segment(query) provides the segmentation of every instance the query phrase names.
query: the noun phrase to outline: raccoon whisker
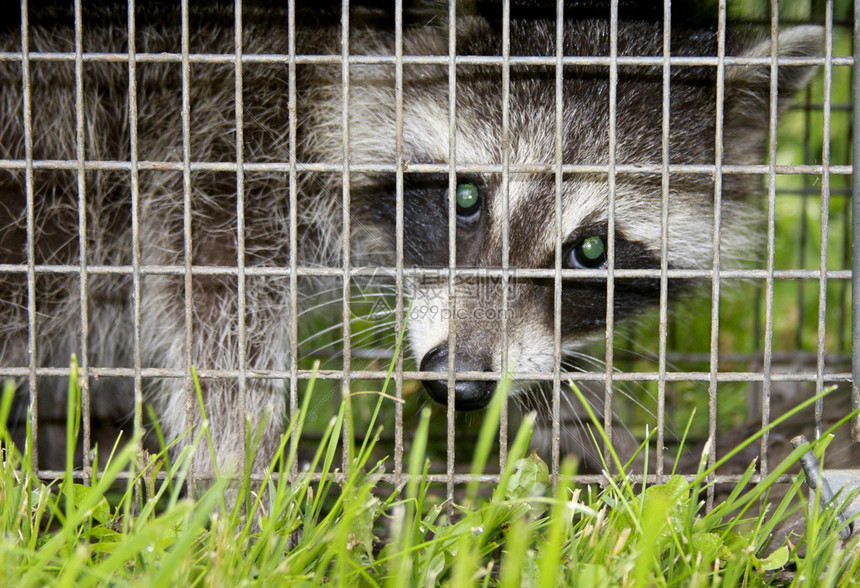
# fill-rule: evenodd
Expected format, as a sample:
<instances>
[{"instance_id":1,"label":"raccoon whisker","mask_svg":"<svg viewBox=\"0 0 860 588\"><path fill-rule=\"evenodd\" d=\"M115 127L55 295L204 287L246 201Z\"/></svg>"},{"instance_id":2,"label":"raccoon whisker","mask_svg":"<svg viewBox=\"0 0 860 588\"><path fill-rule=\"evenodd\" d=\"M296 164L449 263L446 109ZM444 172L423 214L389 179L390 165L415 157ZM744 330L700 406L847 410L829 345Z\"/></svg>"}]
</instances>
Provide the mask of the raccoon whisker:
<instances>
[{"instance_id":1,"label":"raccoon whisker","mask_svg":"<svg viewBox=\"0 0 860 588\"><path fill-rule=\"evenodd\" d=\"M563 439L575 440L577 443L576 452L586 459L586 463L600 464L599 454L590 436L587 432L590 424L585 418L582 409L574 408L571 400L565 393L560 396L570 409L569 414L565 413L560 424L560 429ZM533 394L526 396L519 396L515 397L522 412L535 412L538 416L538 421L544 427L551 425L551 401L549 397L550 390L546 385L535 387ZM593 410L599 413L599 407L587 399ZM578 425L574 429L567 425L571 419Z\"/></svg>"},{"instance_id":2,"label":"raccoon whisker","mask_svg":"<svg viewBox=\"0 0 860 588\"><path fill-rule=\"evenodd\" d=\"M619 394L632 403L645 414L652 418L656 418L656 416L652 410L646 406L635 396L623 386L615 386L613 390L615 394ZM565 400L570 408L574 408L572 401L569 396L563 394L562 396ZM645 392L653 399L653 395L645 387L638 383L637 387L641 390Z\"/></svg>"},{"instance_id":3,"label":"raccoon whisker","mask_svg":"<svg viewBox=\"0 0 860 588\"><path fill-rule=\"evenodd\" d=\"M659 355L636 338L632 332L619 332L615 338L616 342L623 342L626 346L615 345L615 351L622 351L631 355L637 358L655 362L658 361Z\"/></svg>"},{"instance_id":4,"label":"raccoon whisker","mask_svg":"<svg viewBox=\"0 0 860 588\"><path fill-rule=\"evenodd\" d=\"M368 349L363 345L367 345L370 341L375 340L379 333L390 333L393 329L393 325L390 324L386 325L379 325L353 333L353 346L362 349ZM384 347L379 341L372 349L378 349ZM393 352L390 346L385 346L389 355Z\"/></svg>"},{"instance_id":5,"label":"raccoon whisker","mask_svg":"<svg viewBox=\"0 0 860 588\"><path fill-rule=\"evenodd\" d=\"M358 344L369 339L371 335L374 335L380 332L389 332L393 330L394 322L384 323L371 326L365 329L353 332L353 337L362 336L353 342L354 345ZM336 340L302 353L305 355L310 356L318 354L331 347L342 345L342 340ZM342 329L342 324L320 331L302 341L299 346L306 345L317 337L329 332Z\"/></svg>"},{"instance_id":6,"label":"raccoon whisker","mask_svg":"<svg viewBox=\"0 0 860 588\"><path fill-rule=\"evenodd\" d=\"M298 317L301 318L305 316L314 314L323 309L330 307L341 307L342 303L342 299L338 298L329 298L331 299L326 299L312 306L303 307L299 313ZM390 312L394 312L393 307Z\"/></svg>"},{"instance_id":7,"label":"raccoon whisker","mask_svg":"<svg viewBox=\"0 0 860 588\"><path fill-rule=\"evenodd\" d=\"M572 352L562 359L561 367L571 368L574 371L584 372L587 371L583 366L584 365L596 366L596 367L605 369L606 362L590 354L579 352Z\"/></svg>"},{"instance_id":8,"label":"raccoon whisker","mask_svg":"<svg viewBox=\"0 0 860 588\"><path fill-rule=\"evenodd\" d=\"M570 368L574 371L578 371L582 372L586 371L581 364L592 365L606 369L606 361L589 354L575 352L570 354L570 357L562 359L562 367ZM647 389L640 381L631 383L643 391L647 391ZM620 373L624 370L616 366L613 366L613 372Z\"/></svg>"},{"instance_id":9,"label":"raccoon whisker","mask_svg":"<svg viewBox=\"0 0 860 588\"><path fill-rule=\"evenodd\" d=\"M574 352L571 354L578 361L574 362L568 357L563 357L561 367L566 368L572 371L584 372L585 371L581 364L584 362L601 367L606 367L606 362L596 357L580 352ZM622 387L618 387L617 391L630 400L649 415L654 416L652 412L648 409L637 399ZM640 381L633 384L640 390L653 398L653 395ZM562 397L570 404L569 395L562 394ZM544 383L544 386L537 386L542 389L549 383ZM550 408L551 404L548 402L546 407ZM616 373L621 371L617 368L615 368ZM570 408L574 408L571 404Z\"/></svg>"},{"instance_id":10,"label":"raccoon whisker","mask_svg":"<svg viewBox=\"0 0 860 588\"><path fill-rule=\"evenodd\" d=\"M324 288L317 288L312 292L304 293L298 297L303 301L312 300L316 298L330 299L338 302L342 301L342 285L334 284ZM350 295L351 300L367 298L378 293L383 293L392 294L396 293L396 285L379 282L371 286L367 285L360 286L361 290L357 293Z\"/></svg>"},{"instance_id":11,"label":"raccoon whisker","mask_svg":"<svg viewBox=\"0 0 860 588\"><path fill-rule=\"evenodd\" d=\"M375 313L371 315L367 314L359 315L350 317L349 321L350 325L362 324L366 322L372 323L374 326L381 325L385 325L390 327L394 327L396 323L394 313ZM330 324L323 329L314 332L301 341L302 344L307 342L319 336L343 329L344 321L337 321L336 323ZM360 329L357 331L353 330L353 334L364 329Z\"/></svg>"},{"instance_id":12,"label":"raccoon whisker","mask_svg":"<svg viewBox=\"0 0 860 588\"><path fill-rule=\"evenodd\" d=\"M307 351L303 350L302 355L306 357L310 357L327 353L330 349L335 348L342 344L342 341L338 340L317 346ZM354 347L363 347L373 337L380 333L384 333L391 328L389 327L381 327L372 331L369 330L365 332L359 333L360 337L355 339L353 343ZM303 347L308 345L306 342Z\"/></svg>"},{"instance_id":13,"label":"raccoon whisker","mask_svg":"<svg viewBox=\"0 0 860 588\"><path fill-rule=\"evenodd\" d=\"M386 276L379 277L367 276L362 275L354 278L355 285L361 285L362 290L371 291L379 289L388 289L393 292L396 288L396 284ZM320 285L325 284L325 288L316 288L310 291L300 292L300 297L304 299L312 298L321 292L335 292L340 293L342 290L342 284L340 281L328 277L317 280ZM310 269L331 269L329 265L321 264L303 264ZM368 278L363 283L360 279ZM372 261L377 262L374 258Z\"/></svg>"},{"instance_id":14,"label":"raccoon whisker","mask_svg":"<svg viewBox=\"0 0 860 588\"><path fill-rule=\"evenodd\" d=\"M625 382L623 386L616 386L615 390L620 393L626 398L634 402L636 406L643 409L651 418L657 418L652 409L647 409L626 389L631 387L646 395L656 402L656 395L642 382ZM579 352L573 352L568 355L575 358L578 363L583 362L605 368L606 362L595 356ZM646 350L641 353L624 349L624 351L647 360L652 359L652 354ZM571 362L569 358L564 359L562 365L573 368L578 371L583 368ZM665 431L670 432L672 429L668 424ZM615 367L614 372L621 372L620 368ZM668 369L673 367L671 363L667 363ZM638 345L634 340L630 342Z\"/></svg>"},{"instance_id":15,"label":"raccoon whisker","mask_svg":"<svg viewBox=\"0 0 860 588\"><path fill-rule=\"evenodd\" d=\"M573 418L583 430L592 425L591 421L586 419L585 415L581 409L575 405L573 398L568 394L562 394L562 399L565 404L570 410ZM635 435L627 423L619 419L613 418L612 429L624 431L630 439L636 439ZM598 418L602 418L602 404L599 400L595 401L586 396L585 398Z\"/></svg>"},{"instance_id":16,"label":"raccoon whisker","mask_svg":"<svg viewBox=\"0 0 860 588\"><path fill-rule=\"evenodd\" d=\"M646 407L643 403L632 391L627 389L631 386L640 392L645 394L656 403L656 395L641 382L625 382L614 387L614 393L621 396L629 401L645 415L656 422L657 416L653 409ZM664 425L664 430L667 436L673 436L675 430L668 418ZM571 399L562 394L565 401L572 410L575 410Z\"/></svg>"}]
</instances>

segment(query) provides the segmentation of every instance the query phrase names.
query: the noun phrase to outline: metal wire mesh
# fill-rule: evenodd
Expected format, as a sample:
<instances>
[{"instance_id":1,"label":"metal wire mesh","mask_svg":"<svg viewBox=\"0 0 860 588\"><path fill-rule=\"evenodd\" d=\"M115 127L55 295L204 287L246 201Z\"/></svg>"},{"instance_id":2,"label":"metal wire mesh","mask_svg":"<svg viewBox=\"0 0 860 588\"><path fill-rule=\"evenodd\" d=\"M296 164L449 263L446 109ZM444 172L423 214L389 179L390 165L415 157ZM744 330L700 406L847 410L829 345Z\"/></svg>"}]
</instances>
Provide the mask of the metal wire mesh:
<instances>
[{"instance_id":1,"label":"metal wire mesh","mask_svg":"<svg viewBox=\"0 0 860 588\"><path fill-rule=\"evenodd\" d=\"M340 5L340 55L300 54L296 46L296 5L290 0L285 13L286 53L246 52L242 0L233 7L232 52L208 53L193 49L189 0L181 4L178 49L170 51L138 51L140 8L128 0L124 51L84 47L86 19L81 0L74 3L71 45L67 51L39 50L30 40L31 9L24 0L20 13L20 49L0 51L0 64L20 75L23 158L4 148L0 172L24 179L26 260L0 263L0 277L26 287L26 362L2 362L0 375L25 381L31 412L39 415L41 382L69 377L69 368L42 363L38 336L40 279L69 276L77 289L76 341L65 353L78 353L83 409L83 448L90 448L96 437L91 387L108 378L131 381L134 430L143 428L145 387L170 379L183 379L185 422L194 423L197 411L192 366L203 381L235 380L242 415L252 410L248 387L261 380L286 381L289 415L297 412L302 384L311 378L334 382L333 403L370 381L379 385L393 356L392 470L385 481L401 482L409 428L423 402L413 381L439 379L439 373L422 371L405 355L392 356L391 337L369 335L370 344L355 344L356 283L383 275L393 282L392 302L394 340L408 327L410 281L445 277L448 316L457 316L455 277L499 280L505 309L513 278L553 281L553 370L515 372L515 379L549 384L549 445L544 454L554 474L558 473L570 424L562 414L567 381L594 385L603 396L602 422L611 440L620 418L638 435L645 424L656 429L654 480L661 480L672 428L707 397L700 438L719 439L723 418L739 428L747 417L766 427L774 417L771 407L793 384L807 397L832 384L851 387L854 406L858 405L856 378L859 361L846 326L857 299L849 242L856 243L850 222L851 197L858 193L850 153L852 115L847 71L854 66L850 9L834 2L814 3L812 13L779 17L790 10L777 4L736 18L768 28L773 40L787 21L823 23L827 43L822 57L781 56L774 41L767 57L742 57L725 54L726 30L734 25L722 4L718 14L716 56L679 56L671 53L672 11L664 5L663 56L618 55L618 2L607 3L611 42L608 56L564 55L564 17L573 9L558 1L554 57L510 55L511 6L506 0L501 6L501 54L464 56L457 51L457 3L447 6L447 55L413 55L404 53L402 1L395 2L392 55L354 54L349 0ZM550 68L554 77L555 132L552 162L540 164L515 163L506 147L499 162L458 162L458 71L467 66L497 67L501 82L501 144L511 145L510 94L512 68ZM340 69L340 159L331 161L299 161L298 117L289 116L278 156L262 161L250 150L243 130L251 109L244 97L254 95L244 72L254 67L278 67L289 113L300 111L299 69L321 66ZM695 65L716 68L716 160L702 165L680 165L669 161L671 71ZM770 68L767 161L757 165L724 164L723 109L727 68L758 65ZM608 154L606 164L565 163L563 156L564 67L597 66L608 68ZM662 81L662 164L630 164L617 161L617 92L619 68L658 67ZM580 174L604 174L608 187L607 257L605 269L563 268L562 187L565 176ZM350 85L355 67L394 67L395 163L352 163ZM491 174L499 177L503 215L502 256L497 268L458 267L456 195L459 174ZM617 177L659 176L662 207L659 269L632 269L615 266ZM509 258L511 177L526 173L547 175L554 185L556 255L550 267L512 267ZM412 162L404 154L404 69L426 66L447 69L448 137L445 163ZM685 175L713 177L712 266L702 269L676 269L669 265L670 179ZM404 266L405 175L442 174L448 181L446 269ZM396 204L394 265L382 268L353 260L352 179L355 174L393 174ZM750 175L762 178L765 200L763 268L723 268L721 215L724 178ZM307 267L299 261L299 194L302 174L332 174L340 179L339 264ZM578 371L567 369L563 361L562 283L570 279L603 279L606 285L605 331L598 360ZM235 263L195 264L194 232L195 180L201 174L230 174L235 186ZM288 264L250 263L245 241L256 228L246 219L246 184L260 174L286 174L289 197ZM233 156L203 161L194 156L194 67L223 66L232 70ZM236 356L230 366L194 365L195 285L210 277L234 282ZM124 95L129 143L123 157L104 157L88 152L87 71L107 64L125 68L127 86L116 91ZM176 121L181 125L181 149L158 157L138 152L141 121L138 82L153 64L179 68ZM182 187L181 259L175 264L146 264L141 253L141 220L153 173L179 173ZM183 366L147 365L142 320L147 278L177 279L184 297ZM250 357L247 294L250 281L288 281L287 363L260 369ZM73 173L78 223L76 263L55 262L39 255L40 179L51 173ZM120 174L127 184L129 255L118 263L93 263L91 232L97 230L87 212L94 174ZM91 362L92 279L128 280L127 320L132 323L130 362L110 364ZM74 69L74 154L68 158L39 156L40 121L46 106L34 102L34 81L48 68ZM339 292L338 364L314 371L300 335L304 307L316 304L315 298L299 296L303 281L332 278ZM464 438L475 423L455 415L455 382L503 377L503 371L460 371L451 352L447 367L448 403L438 422L444 427L445 469L433 470L428 479L445 484L448 499L469 476L461 466L469 460ZM615 283L627 278L658 280L659 302L653 317L632 325L615 321ZM790 112L792 135L776 132L778 67L817 65L823 73ZM685 324L670 312L668 284L685 278L707 283L711 298L695 312L710 318L705 328ZM509 415L504 409L497 454L500 466L507 462ZM40 420L32 420L34 459L43 476L55 473L39 461ZM770 471L768 435L759 445L760 476ZM507 314L501 313L502 365L507 365ZM824 430L824 403L816 405L813 435ZM81 477L93 475L89 452L81 452ZM650 330L642 339L651 349L625 349L625 343ZM718 459L719 443L709 444L708 465ZM447 348L457 349L457 330L448 330ZM723 290L742 287L747 304ZM778 253L785 246L796 247L796 261ZM738 475L720 473L711 479L731 483ZM349 439L344 440L343 465L349 468ZM692 347L689 329L707 340ZM603 480L595 474L578 476L583 483ZM737 410L740 402L747 415L725 414Z\"/></svg>"}]
</instances>

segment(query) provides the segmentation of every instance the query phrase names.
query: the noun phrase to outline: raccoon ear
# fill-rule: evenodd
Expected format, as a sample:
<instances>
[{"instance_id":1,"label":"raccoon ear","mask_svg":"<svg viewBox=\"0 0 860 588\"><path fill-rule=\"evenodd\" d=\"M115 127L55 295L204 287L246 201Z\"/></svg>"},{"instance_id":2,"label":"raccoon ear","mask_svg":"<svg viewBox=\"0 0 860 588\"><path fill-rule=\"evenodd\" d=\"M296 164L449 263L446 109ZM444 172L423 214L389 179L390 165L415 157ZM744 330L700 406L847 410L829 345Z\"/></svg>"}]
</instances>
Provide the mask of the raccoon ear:
<instances>
[{"instance_id":1,"label":"raccoon ear","mask_svg":"<svg viewBox=\"0 0 860 588\"><path fill-rule=\"evenodd\" d=\"M758 133L762 140L767 131L769 116L771 69L770 63L762 64L731 66L726 67L725 115L727 129L732 128L737 132L752 133ZM793 27L780 33L777 40L778 57L814 57L823 55L824 39L824 27L810 25ZM784 110L795 93L807 85L818 69L817 65L796 65L780 63L778 67L778 93L777 102L779 111ZM742 53L738 57L766 58L771 56L771 39L766 39Z\"/></svg>"}]
</instances>

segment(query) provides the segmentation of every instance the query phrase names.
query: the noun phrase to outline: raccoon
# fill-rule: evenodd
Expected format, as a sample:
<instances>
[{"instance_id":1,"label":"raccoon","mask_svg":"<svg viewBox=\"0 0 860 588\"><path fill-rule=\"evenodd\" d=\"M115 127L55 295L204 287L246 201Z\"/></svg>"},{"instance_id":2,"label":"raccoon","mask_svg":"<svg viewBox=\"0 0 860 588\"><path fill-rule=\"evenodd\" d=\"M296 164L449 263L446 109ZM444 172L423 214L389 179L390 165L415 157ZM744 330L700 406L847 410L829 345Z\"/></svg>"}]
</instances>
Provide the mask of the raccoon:
<instances>
[{"instance_id":1,"label":"raccoon","mask_svg":"<svg viewBox=\"0 0 860 588\"><path fill-rule=\"evenodd\" d=\"M422 372L441 372L423 382L431 398L447 404L450 355L457 372L478 372L454 382L454 407L462 411L486 407L502 372L514 373L514 395L528 396L537 374L553 374L556 285L548 271L560 270L561 354L570 354L605 334L609 291L612 320L625 320L660 300L660 282L655 273L607 278L607 271L661 269L663 64L663 21L621 17L613 27L607 5L591 11L573 3L564 16L559 40L555 17L458 15L453 40L443 17L407 22L402 31L402 67L391 58L399 51L386 11L355 8L347 38L338 22L301 10L290 37L289 15L277 6L246 4L242 17L240 78L237 82L235 19L231 6L211 3L191 8L184 54L181 13L171 5L137 2L136 32L130 39L123 10L86 5L79 42L84 58L76 66L74 18L62 4L29 12L28 30L9 23L0 43L11 58L0 61L0 204L0 366L62 367L74 351L90 366L145 369L187 376L189 368L222 375L201 380L218 466L242 463L247 415L253 429L265 418L257 467L274 453L287 411L283 375L290 363L290 323L296 320L286 268L336 269L371 266L414 269L405 283L408 346ZM769 127L771 69L771 39L742 29L727 32L720 61L720 36L713 28L671 27L671 56L691 60L670 67L668 153L673 172L670 179L666 261L669 269L704 269L755 256L755 176L744 174L716 175L714 165L760 164ZM200 421L199 411L188 407L187 377L152 377L143 384L170 441ZM96 423L127 415L134 409L131 377L92 379L90 412ZM824 44L821 27L801 26L780 32L776 53L781 58L817 56ZM777 108L781 111L815 71L813 66L785 61L778 66ZM63 385L39 381L39 416L65 406ZM194 458L201 472L215 469L208 449ZM312 277L294 284L310 297L322 282ZM696 286L690 281L670 280L671 297ZM719 252L714 252L715 201L720 215ZM292 87L288 59L291 49L299 56ZM452 70L446 61L452 43L461 62ZM558 45L567 59L559 72L555 62ZM463 272L449 284L449 265ZM141 55L131 71L127 53ZM562 104L555 105L558 74Z\"/></svg>"}]
</instances>

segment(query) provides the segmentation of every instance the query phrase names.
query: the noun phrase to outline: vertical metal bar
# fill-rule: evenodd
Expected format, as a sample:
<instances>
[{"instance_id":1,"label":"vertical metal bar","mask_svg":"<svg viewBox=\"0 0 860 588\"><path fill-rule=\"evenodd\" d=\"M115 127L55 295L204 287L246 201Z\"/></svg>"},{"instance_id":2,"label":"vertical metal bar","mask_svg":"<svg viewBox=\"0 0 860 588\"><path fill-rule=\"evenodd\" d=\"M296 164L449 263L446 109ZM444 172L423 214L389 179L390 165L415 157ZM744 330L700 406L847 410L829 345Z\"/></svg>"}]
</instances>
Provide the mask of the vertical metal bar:
<instances>
[{"instance_id":1,"label":"vertical metal bar","mask_svg":"<svg viewBox=\"0 0 860 588\"><path fill-rule=\"evenodd\" d=\"M297 196L297 119L296 56L295 35L296 31L295 12L295 0L288 0L288 101L289 123L289 245L290 257L289 264L290 296L289 305L290 324L289 328L290 370L289 414L291 419L297 418L298 412L298 316L298 286L297 265L298 261ZM291 452L295 454L300 440L297 431L294 429L291 440ZM298 475L298 460L294 459L291 464L290 481L294 481Z\"/></svg>"},{"instance_id":2,"label":"vertical metal bar","mask_svg":"<svg viewBox=\"0 0 860 588\"><path fill-rule=\"evenodd\" d=\"M801 197L800 216L800 226L798 240L798 267L805 268L806 263L805 259L808 242L809 225L807 211L809 195L812 189L809 175L803 174L802 179L803 185ZM812 103L811 88L807 87L805 93L803 135L803 163L806 164L814 162L811 151ZM798 312L796 332L796 346L799 352L803 352L804 338L805 308L805 290L806 282L800 279L797 283L798 295L797 304Z\"/></svg>"},{"instance_id":3,"label":"vertical metal bar","mask_svg":"<svg viewBox=\"0 0 860 588\"><path fill-rule=\"evenodd\" d=\"M242 418L251 413L248 400L246 366L247 362L246 329L245 225L244 136L244 111L242 49L243 36L242 15L242 0L235 0L234 9L234 98L236 141L236 189L237 199L236 203L237 223L237 295L238 299L237 312L237 322L238 364L239 376L238 387ZM254 434L253 430L243 435L239 445L242 455L243 472L249 473L253 463L247 463L248 452L247 441L249 434ZM272 414L268 418L273 419L279 416ZM246 427L250 425L246 419Z\"/></svg>"},{"instance_id":4,"label":"vertical metal bar","mask_svg":"<svg viewBox=\"0 0 860 588\"><path fill-rule=\"evenodd\" d=\"M670 101L671 79L670 59L671 53L671 0L664 0L663 53L662 136L661 206L660 298L659 313L657 428L656 471L658 483L662 483L665 437L666 371L668 308L668 250L670 178L669 174L670 154Z\"/></svg>"},{"instance_id":5,"label":"vertical metal bar","mask_svg":"<svg viewBox=\"0 0 860 588\"><path fill-rule=\"evenodd\" d=\"M606 369L605 386L604 425L608 443L612 443L613 433L613 386L615 319L614 314L615 287L614 282L615 256L615 212L616 190L616 145L617 141L616 130L618 67L618 0L611 1L610 27L609 107L608 136L608 178L607 261L606 307L605 350ZM608 456L608 445L605 449Z\"/></svg>"},{"instance_id":6,"label":"vertical metal bar","mask_svg":"<svg viewBox=\"0 0 860 588\"><path fill-rule=\"evenodd\" d=\"M395 271L396 275L395 294L395 334L399 339L404 328L403 289L404 214L403 191L403 169L404 165L403 150L403 7L402 0L395 0L395 103L396 167L396 231ZM401 476L403 467L403 402L397 401L395 408L394 475ZM400 401L403 396L403 350L401 346L395 361L395 396Z\"/></svg>"},{"instance_id":7,"label":"vertical metal bar","mask_svg":"<svg viewBox=\"0 0 860 588\"><path fill-rule=\"evenodd\" d=\"M446 441L447 449L446 472L446 494L449 518L453 513L455 453L455 413L454 409L455 395L454 360L456 344L456 330L453 326L455 313L455 294L456 242L456 190L457 186L456 165L456 115L456 14L457 0L450 0L448 15L448 95L449 99L448 190L448 305L449 316L448 343L448 393L446 411Z\"/></svg>"},{"instance_id":8,"label":"vertical metal bar","mask_svg":"<svg viewBox=\"0 0 860 588\"><path fill-rule=\"evenodd\" d=\"M342 240L342 280L343 360L341 390L343 402L347 402L345 420L346 426L343 437L343 473L348 474L351 467L351 458L353 441L351 424L352 416L348 397L351 389L351 335L350 286L351 281L350 260L350 209L350 167L349 100L350 87L349 72L349 30L350 26L349 11L349 0L342 0L341 13L341 50L342 126L343 157L342 186L343 231Z\"/></svg>"},{"instance_id":9,"label":"vertical metal bar","mask_svg":"<svg viewBox=\"0 0 860 588\"><path fill-rule=\"evenodd\" d=\"M502 151L502 179L501 183L504 207L504 220L502 228L502 299L501 330L501 365L504 372L510 372L508 361L508 335L507 331L509 308L509 272L510 185L510 0L503 0L502 9L502 127L501 131ZM501 408L499 432L499 450L500 470L504 469L507 459L508 409L507 401Z\"/></svg>"},{"instance_id":10,"label":"vertical metal bar","mask_svg":"<svg viewBox=\"0 0 860 588\"><path fill-rule=\"evenodd\" d=\"M552 418L551 445L551 473L553 484L556 485L560 467L560 446L561 364L562 360L561 343L562 280L561 276L563 243L562 228L563 148L562 141L564 104L563 93L564 69L563 65L564 47L564 0L556 0L556 24L555 103L555 231L556 235L554 267L553 345Z\"/></svg>"},{"instance_id":11,"label":"vertical metal bar","mask_svg":"<svg viewBox=\"0 0 860 588\"><path fill-rule=\"evenodd\" d=\"M142 366L141 339L141 275L140 268L141 260L140 237L140 193L138 153L138 111L136 77L136 39L135 0L128 0L128 97L129 119L129 146L132 244L132 285L133 353L134 427L134 437L137 441L138 450L142 450L143 420L143 402L141 370Z\"/></svg>"},{"instance_id":12,"label":"vertical metal bar","mask_svg":"<svg viewBox=\"0 0 860 588\"><path fill-rule=\"evenodd\" d=\"M833 4L832 0L825 2L825 43L824 88L822 107L823 122L821 163L822 167L821 198L820 250L819 267L820 274L819 283L818 327L816 373L816 394L823 392L824 382L825 358L826 343L827 273L829 242L830 170L831 112L832 94ZM815 425L816 439L821 436L823 425L823 399L819 398L815 404Z\"/></svg>"},{"instance_id":13,"label":"vertical metal bar","mask_svg":"<svg viewBox=\"0 0 860 588\"><path fill-rule=\"evenodd\" d=\"M181 102L182 147L183 167L182 176L183 192L184 277L185 345L184 353L185 367L185 428L190 427L194 421L194 389L192 373L193 318L192 271L193 252L192 243L191 175L190 162L190 81L188 0L182 0L181 5ZM192 487L195 482L196 465L192 461L190 480Z\"/></svg>"},{"instance_id":14,"label":"vertical metal bar","mask_svg":"<svg viewBox=\"0 0 860 588\"><path fill-rule=\"evenodd\" d=\"M720 279L721 220L724 102L725 98L725 68L726 0L720 0L719 4L717 48L715 144L714 207L712 250L712 282L710 356L709 411L708 439L709 443L708 465L712 467L716 459L716 432L719 353ZM712 509L714 497L713 474L709 478L707 498L707 510Z\"/></svg>"},{"instance_id":15,"label":"vertical metal bar","mask_svg":"<svg viewBox=\"0 0 860 588\"><path fill-rule=\"evenodd\" d=\"M32 96L30 72L28 7L27 0L22 0L21 5L22 92L25 160L26 220L27 249L28 331L28 361L29 373L28 378L30 405L30 418L32 434L31 452L35 474L38 475L39 466L38 451L38 399L36 370L37 366L36 327L36 288L35 265L35 228L34 189L32 107Z\"/></svg>"},{"instance_id":16,"label":"vertical metal bar","mask_svg":"<svg viewBox=\"0 0 860 588\"><path fill-rule=\"evenodd\" d=\"M776 185L776 172L778 93L779 17L777 0L771 0L770 59L769 115L768 126L768 197L766 229L765 327L762 365L763 375L760 414L763 432L760 442L760 474L763 478L768 472L768 451L769 433L768 428L770 413L771 377L773 345L774 291L775 233Z\"/></svg>"},{"instance_id":17,"label":"vertical metal bar","mask_svg":"<svg viewBox=\"0 0 860 588\"><path fill-rule=\"evenodd\" d=\"M750 318L752 325L752 332L751 349L760 349L763 345L763 338L761 325L764 321L762 317L762 306L763 288L761 284L757 282L752 285L752 310ZM750 381L747 390L747 419L761 419L761 409L762 383L757 381ZM750 355L748 366L749 371L758 372L761 368L762 359L754 355ZM761 229L766 232L767 221L765 220Z\"/></svg>"},{"instance_id":18,"label":"vertical metal bar","mask_svg":"<svg viewBox=\"0 0 860 588\"><path fill-rule=\"evenodd\" d=\"M852 165L852 297L852 409L857 410L860 406L860 173L858 173L858 160L860 160L860 134L858 130L858 121L860 121L860 15L860 0L854 0L853 60L852 85L854 130L853 134ZM852 422L852 437L856 442L860 442L860 414Z\"/></svg>"},{"instance_id":19,"label":"vertical metal bar","mask_svg":"<svg viewBox=\"0 0 860 588\"><path fill-rule=\"evenodd\" d=\"M838 280L839 291L838 306L839 310L837 335L838 339L837 349L839 356L846 356L849 343L846 330L844 326L848 324L849 318L848 302L851 283L845 280ZM841 242L842 259L839 268L844 269L850 267L851 261L851 201L850 197L843 197L841 205L841 212L840 216L842 237ZM852 131L844 134L844 153L851 153ZM840 188L847 186L846 178L840 178ZM849 129L853 129L854 124L851 120Z\"/></svg>"},{"instance_id":20,"label":"vertical metal bar","mask_svg":"<svg viewBox=\"0 0 860 588\"><path fill-rule=\"evenodd\" d=\"M91 443L90 394L88 367L88 322L87 219L86 177L85 164L85 126L84 113L82 16L81 1L75 0L74 6L75 50L75 122L78 204L79 277L80 348L79 367L79 383L81 387L81 417L83 421L83 439L82 464L84 484L91 474L89 452Z\"/></svg>"}]
</instances>

